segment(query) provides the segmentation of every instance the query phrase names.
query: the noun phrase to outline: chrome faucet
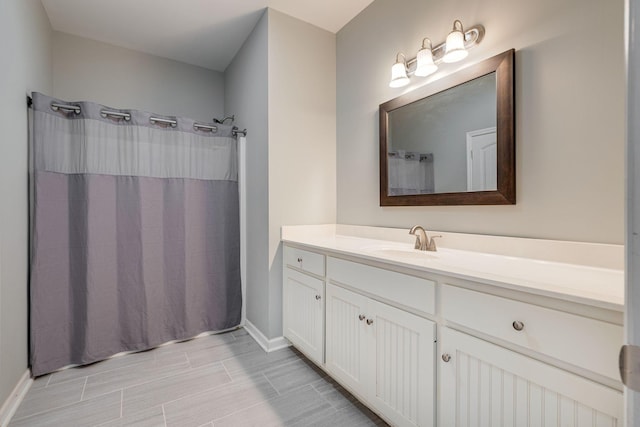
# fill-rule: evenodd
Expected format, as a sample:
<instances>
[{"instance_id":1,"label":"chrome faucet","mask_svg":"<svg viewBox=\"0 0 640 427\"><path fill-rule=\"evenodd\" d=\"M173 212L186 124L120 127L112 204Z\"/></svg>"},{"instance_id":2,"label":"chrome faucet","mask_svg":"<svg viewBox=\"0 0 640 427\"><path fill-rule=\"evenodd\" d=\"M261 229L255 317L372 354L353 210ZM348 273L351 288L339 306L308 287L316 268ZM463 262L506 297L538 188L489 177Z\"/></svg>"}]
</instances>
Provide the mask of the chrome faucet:
<instances>
[{"instance_id":1,"label":"chrome faucet","mask_svg":"<svg viewBox=\"0 0 640 427\"><path fill-rule=\"evenodd\" d=\"M423 251L430 251L434 252L437 251L436 244L434 238L443 236L432 236L430 239L422 226L416 225L410 229L409 234L416 236L416 241L414 247L415 249Z\"/></svg>"}]
</instances>

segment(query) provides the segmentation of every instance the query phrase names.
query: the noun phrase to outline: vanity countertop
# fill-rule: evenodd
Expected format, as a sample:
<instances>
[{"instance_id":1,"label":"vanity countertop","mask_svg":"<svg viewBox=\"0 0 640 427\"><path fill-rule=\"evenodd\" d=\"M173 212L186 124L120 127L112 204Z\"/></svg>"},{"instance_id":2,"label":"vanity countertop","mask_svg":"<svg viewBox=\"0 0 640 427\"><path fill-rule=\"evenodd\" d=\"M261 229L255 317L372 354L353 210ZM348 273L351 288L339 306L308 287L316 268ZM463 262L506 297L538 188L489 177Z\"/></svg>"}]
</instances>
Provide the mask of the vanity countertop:
<instances>
[{"instance_id":1,"label":"vanity countertop","mask_svg":"<svg viewBox=\"0 0 640 427\"><path fill-rule=\"evenodd\" d=\"M434 232L429 235L442 234L437 252L426 252L413 249L413 236L407 236L407 229L388 229L369 227L330 225L318 226L287 226L282 228L282 241L289 244L311 248L332 254L354 256L368 260L435 274L440 274L500 287L616 311L624 311L624 272L622 265L624 250L623 245L612 245L473 235Z\"/></svg>"}]
</instances>

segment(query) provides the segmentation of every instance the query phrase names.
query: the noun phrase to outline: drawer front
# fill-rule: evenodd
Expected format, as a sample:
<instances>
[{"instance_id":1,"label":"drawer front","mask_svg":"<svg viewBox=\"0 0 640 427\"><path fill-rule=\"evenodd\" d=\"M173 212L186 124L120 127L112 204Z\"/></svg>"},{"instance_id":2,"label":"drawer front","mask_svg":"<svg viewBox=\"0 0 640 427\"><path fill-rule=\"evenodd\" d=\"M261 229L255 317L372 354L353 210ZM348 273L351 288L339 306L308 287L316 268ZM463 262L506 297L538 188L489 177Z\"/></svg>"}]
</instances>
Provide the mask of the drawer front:
<instances>
[{"instance_id":1,"label":"drawer front","mask_svg":"<svg viewBox=\"0 0 640 427\"><path fill-rule=\"evenodd\" d=\"M325 275L325 256L321 254L287 246L284 246L284 260L286 265L298 268L304 271L324 277Z\"/></svg>"},{"instance_id":2,"label":"drawer front","mask_svg":"<svg viewBox=\"0 0 640 427\"><path fill-rule=\"evenodd\" d=\"M331 280L343 284L379 297L391 303L396 303L429 314L435 314L435 282L425 279L339 259L329 257L327 263L327 277Z\"/></svg>"},{"instance_id":3,"label":"drawer front","mask_svg":"<svg viewBox=\"0 0 640 427\"><path fill-rule=\"evenodd\" d=\"M443 285L441 295L442 315L446 320L513 343L529 349L555 358L619 381L618 364L618 353L623 341L623 330L620 326L580 316L453 286Z\"/></svg>"}]
</instances>

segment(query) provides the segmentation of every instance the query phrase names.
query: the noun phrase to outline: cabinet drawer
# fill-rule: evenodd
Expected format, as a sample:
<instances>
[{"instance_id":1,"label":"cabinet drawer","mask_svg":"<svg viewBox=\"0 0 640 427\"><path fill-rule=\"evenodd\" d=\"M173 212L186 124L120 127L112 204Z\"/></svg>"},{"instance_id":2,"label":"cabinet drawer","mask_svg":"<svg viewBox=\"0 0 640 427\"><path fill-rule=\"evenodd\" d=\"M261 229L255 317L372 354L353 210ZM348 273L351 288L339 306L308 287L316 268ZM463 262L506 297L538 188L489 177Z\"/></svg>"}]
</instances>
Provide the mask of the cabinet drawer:
<instances>
[{"instance_id":1,"label":"cabinet drawer","mask_svg":"<svg viewBox=\"0 0 640 427\"><path fill-rule=\"evenodd\" d=\"M286 265L298 268L304 271L324 277L325 273L325 256L321 254L287 246L284 246L284 260Z\"/></svg>"},{"instance_id":2,"label":"cabinet drawer","mask_svg":"<svg viewBox=\"0 0 640 427\"><path fill-rule=\"evenodd\" d=\"M618 353L623 341L623 331L621 326L616 325L580 316L453 286L443 285L441 299L443 316L446 320L513 343L605 376L618 380Z\"/></svg>"},{"instance_id":3,"label":"cabinet drawer","mask_svg":"<svg viewBox=\"0 0 640 427\"><path fill-rule=\"evenodd\" d=\"M435 282L429 280L348 261L329 257L327 263L327 278L379 297L391 303L396 303L429 314L435 314Z\"/></svg>"}]
</instances>

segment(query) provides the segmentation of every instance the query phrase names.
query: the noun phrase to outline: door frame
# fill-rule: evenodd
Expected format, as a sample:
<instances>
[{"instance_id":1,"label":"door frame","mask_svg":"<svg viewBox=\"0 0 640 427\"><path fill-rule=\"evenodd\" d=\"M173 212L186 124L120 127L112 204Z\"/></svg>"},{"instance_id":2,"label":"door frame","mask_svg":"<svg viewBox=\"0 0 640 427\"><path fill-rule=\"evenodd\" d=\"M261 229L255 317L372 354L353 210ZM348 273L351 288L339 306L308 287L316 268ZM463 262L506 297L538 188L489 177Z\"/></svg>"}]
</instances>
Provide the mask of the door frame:
<instances>
[{"instance_id":1,"label":"door frame","mask_svg":"<svg viewBox=\"0 0 640 427\"><path fill-rule=\"evenodd\" d=\"M625 308L624 325L625 335L624 340L625 344L640 346L640 121L633 119L640 116L640 35L638 31L640 23L640 0L625 0L625 42L627 103L626 118L627 135L626 152L626 192L627 196L625 226ZM625 387L625 426L630 427L640 427L640 392L633 391Z\"/></svg>"},{"instance_id":2,"label":"door frame","mask_svg":"<svg viewBox=\"0 0 640 427\"><path fill-rule=\"evenodd\" d=\"M472 159L473 138L479 136L484 135L489 133L493 133L497 135L497 127L488 127L490 128L479 129L467 132L466 135L466 146L467 168L467 191L478 191L473 189L473 157Z\"/></svg>"}]
</instances>

